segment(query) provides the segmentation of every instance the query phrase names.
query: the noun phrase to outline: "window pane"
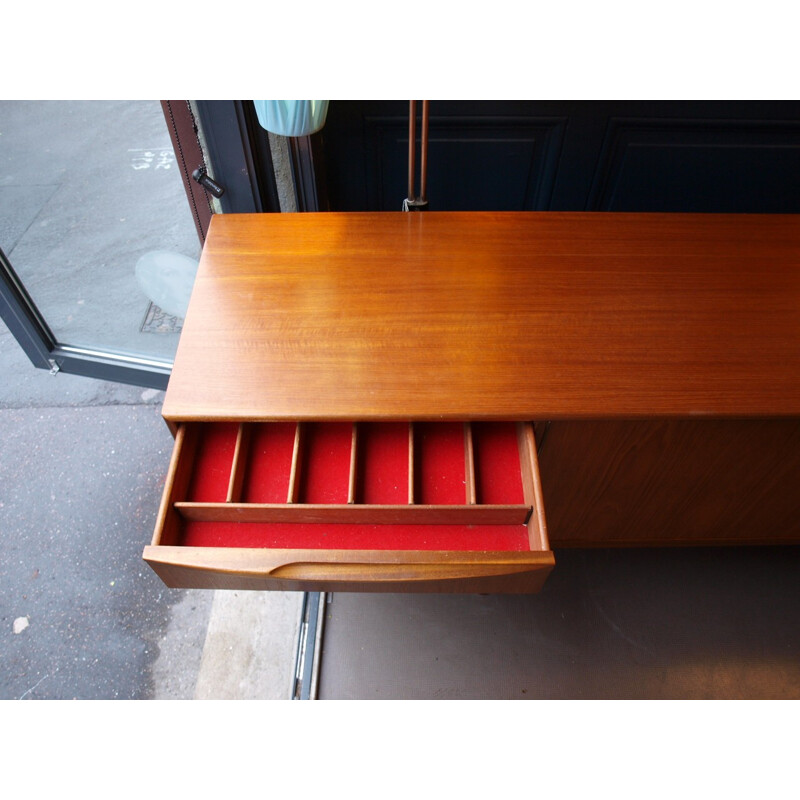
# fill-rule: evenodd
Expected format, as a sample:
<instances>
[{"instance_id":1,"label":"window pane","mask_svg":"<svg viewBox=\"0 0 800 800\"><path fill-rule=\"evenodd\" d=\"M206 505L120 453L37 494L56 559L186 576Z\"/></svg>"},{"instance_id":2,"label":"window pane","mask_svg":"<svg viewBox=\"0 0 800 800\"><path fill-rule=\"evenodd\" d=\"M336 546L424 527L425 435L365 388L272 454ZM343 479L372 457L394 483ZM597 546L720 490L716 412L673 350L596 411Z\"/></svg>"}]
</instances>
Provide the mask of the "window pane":
<instances>
[{"instance_id":1,"label":"window pane","mask_svg":"<svg viewBox=\"0 0 800 800\"><path fill-rule=\"evenodd\" d=\"M159 101L0 101L0 244L60 343L73 346L173 359L182 324L182 316L201 248Z\"/></svg>"}]
</instances>

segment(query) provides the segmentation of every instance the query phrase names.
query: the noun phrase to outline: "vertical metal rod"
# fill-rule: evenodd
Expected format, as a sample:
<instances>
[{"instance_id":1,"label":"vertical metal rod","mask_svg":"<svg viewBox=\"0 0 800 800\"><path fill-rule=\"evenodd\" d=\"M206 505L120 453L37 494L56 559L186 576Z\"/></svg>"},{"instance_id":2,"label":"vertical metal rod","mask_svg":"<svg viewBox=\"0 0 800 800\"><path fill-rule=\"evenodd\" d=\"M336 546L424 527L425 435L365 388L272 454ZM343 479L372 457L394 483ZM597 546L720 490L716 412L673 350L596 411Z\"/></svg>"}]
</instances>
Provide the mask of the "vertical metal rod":
<instances>
[{"instance_id":1,"label":"vertical metal rod","mask_svg":"<svg viewBox=\"0 0 800 800\"><path fill-rule=\"evenodd\" d=\"M315 700L318 698L318 694L323 634L324 636L325 610L330 597L330 593L320 592L317 628L313 650L312 669L310 680L309 700Z\"/></svg>"},{"instance_id":2,"label":"vertical metal rod","mask_svg":"<svg viewBox=\"0 0 800 800\"><path fill-rule=\"evenodd\" d=\"M291 700L307 700L316 699L316 691L318 687L318 678L321 650L321 636L324 619L324 610L325 594L318 592L305 592L303 598L299 622L300 626L295 661L295 667L292 685Z\"/></svg>"},{"instance_id":3,"label":"vertical metal rod","mask_svg":"<svg viewBox=\"0 0 800 800\"><path fill-rule=\"evenodd\" d=\"M427 190L427 162L428 140L429 100L422 101L422 121L421 144L421 179L420 200L425 202Z\"/></svg>"},{"instance_id":4,"label":"vertical metal rod","mask_svg":"<svg viewBox=\"0 0 800 800\"><path fill-rule=\"evenodd\" d=\"M416 165L415 161L416 149L416 100L409 100L409 156L408 161L409 165L408 174L408 193L407 197L410 202L415 199L414 189Z\"/></svg>"}]
</instances>

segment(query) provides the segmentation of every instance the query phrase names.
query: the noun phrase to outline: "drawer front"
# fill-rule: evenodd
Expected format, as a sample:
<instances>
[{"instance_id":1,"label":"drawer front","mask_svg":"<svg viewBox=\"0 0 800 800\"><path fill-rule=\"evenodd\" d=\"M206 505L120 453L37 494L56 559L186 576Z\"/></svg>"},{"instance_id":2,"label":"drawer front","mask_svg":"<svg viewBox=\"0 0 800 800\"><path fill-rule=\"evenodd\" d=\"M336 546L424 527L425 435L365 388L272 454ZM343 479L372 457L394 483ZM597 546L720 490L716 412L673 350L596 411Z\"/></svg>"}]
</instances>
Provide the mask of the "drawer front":
<instances>
[{"instance_id":1,"label":"drawer front","mask_svg":"<svg viewBox=\"0 0 800 800\"><path fill-rule=\"evenodd\" d=\"M481 552L465 553L438 551L279 550L150 546L145 549L144 558L170 588L189 588L371 592L535 593L540 590L554 563L552 553Z\"/></svg>"},{"instance_id":2,"label":"drawer front","mask_svg":"<svg viewBox=\"0 0 800 800\"><path fill-rule=\"evenodd\" d=\"M143 557L170 587L350 591L537 592L555 562L549 548L532 426L524 423L276 423L189 423L179 427L153 541Z\"/></svg>"}]
</instances>

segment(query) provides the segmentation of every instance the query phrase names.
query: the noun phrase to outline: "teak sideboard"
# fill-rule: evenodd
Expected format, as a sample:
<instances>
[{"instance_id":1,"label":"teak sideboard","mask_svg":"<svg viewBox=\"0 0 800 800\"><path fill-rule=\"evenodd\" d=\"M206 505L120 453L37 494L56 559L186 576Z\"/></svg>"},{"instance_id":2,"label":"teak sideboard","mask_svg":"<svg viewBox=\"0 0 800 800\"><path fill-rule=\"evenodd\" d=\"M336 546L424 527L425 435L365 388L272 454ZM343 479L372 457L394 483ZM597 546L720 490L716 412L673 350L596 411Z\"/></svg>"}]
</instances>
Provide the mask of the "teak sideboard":
<instances>
[{"instance_id":1,"label":"teak sideboard","mask_svg":"<svg viewBox=\"0 0 800 800\"><path fill-rule=\"evenodd\" d=\"M709 544L800 543L800 216L786 215L643 214L532 212L225 214L212 219L163 408L175 442L153 540L143 555L169 587L373 591L535 592L554 566L553 547Z\"/></svg>"}]
</instances>

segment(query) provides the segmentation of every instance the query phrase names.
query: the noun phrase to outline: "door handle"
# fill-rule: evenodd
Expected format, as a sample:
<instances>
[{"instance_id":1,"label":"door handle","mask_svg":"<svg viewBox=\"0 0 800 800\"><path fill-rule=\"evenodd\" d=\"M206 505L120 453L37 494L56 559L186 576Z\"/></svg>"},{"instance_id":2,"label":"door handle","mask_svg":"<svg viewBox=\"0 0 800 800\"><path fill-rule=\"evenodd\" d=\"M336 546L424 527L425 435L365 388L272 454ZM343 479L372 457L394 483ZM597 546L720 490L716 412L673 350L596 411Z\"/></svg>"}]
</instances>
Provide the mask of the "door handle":
<instances>
[{"instance_id":1,"label":"door handle","mask_svg":"<svg viewBox=\"0 0 800 800\"><path fill-rule=\"evenodd\" d=\"M225 191L224 187L211 178L207 173L205 167L198 167L192 174L192 178L204 188L216 197L219 198L223 195Z\"/></svg>"}]
</instances>

